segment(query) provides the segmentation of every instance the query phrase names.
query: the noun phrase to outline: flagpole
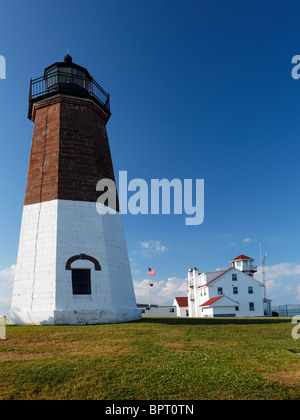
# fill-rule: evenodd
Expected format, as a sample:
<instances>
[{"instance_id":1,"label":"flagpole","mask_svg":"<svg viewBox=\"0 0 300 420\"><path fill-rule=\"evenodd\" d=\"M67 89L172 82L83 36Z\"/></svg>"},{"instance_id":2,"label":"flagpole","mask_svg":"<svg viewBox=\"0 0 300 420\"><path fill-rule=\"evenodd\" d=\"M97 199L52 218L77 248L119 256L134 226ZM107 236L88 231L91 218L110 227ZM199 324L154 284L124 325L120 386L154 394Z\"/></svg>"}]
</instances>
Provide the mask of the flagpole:
<instances>
[{"instance_id":1,"label":"flagpole","mask_svg":"<svg viewBox=\"0 0 300 420\"><path fill-rule=\"evenodd\" d=\"M150 293L150 288L149 273L149 265L147 268L147 272L148 288L148 303L149 309L151 308L151 304Z\"/></svg>"}]
</instances>

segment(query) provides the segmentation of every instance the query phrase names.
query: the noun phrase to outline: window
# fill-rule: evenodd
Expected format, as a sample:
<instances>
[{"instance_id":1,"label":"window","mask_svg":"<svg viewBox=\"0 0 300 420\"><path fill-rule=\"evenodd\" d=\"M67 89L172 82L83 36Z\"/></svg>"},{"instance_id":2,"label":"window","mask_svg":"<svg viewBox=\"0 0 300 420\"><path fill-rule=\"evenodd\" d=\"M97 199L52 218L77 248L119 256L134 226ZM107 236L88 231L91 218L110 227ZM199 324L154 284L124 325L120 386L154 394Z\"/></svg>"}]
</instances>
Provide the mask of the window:
<instances>
[{"instance_id":1,"label":"window","mask_svg":"<svg viewBox=\"0 0 300 420\"><path fill-rule=\"evenodd\" d=\"M235 273L236 274L232 274L232 281L237 281L237 274Z\"/></svg>"},{"instance_id":2,"label":"window","mask_svg":"<svg viewBox=\"0 0 300 420\"><path fill-rule=\"evenodd\" d=\"M249 302L249 310L252 311L254 310L254 302Z\"/></svg>"},{"instance_id":3,"label":"window","mask_svg":"<svg viewBox=\"0 0 300 420\"><path fill-rule=\"evenodd\" d=\"M233 294L238 294L238 287L233 287Z\"/></svg>"},{"instance_id":4,"label":"window","mask_svg":"<svg viewBox=\"0 0 300 420\"><path fill-rule=\"evenodd\" d=\"M235 309L235 311L239 311L239 306L236 306Z\"/></svg>"},{"instance_id":5,"label":"window","mask_svg":"<svg viewBox=\"0 0 300 420\"><path fill-rule=\"evenodd\" d=\"M253 288L254 287L250 286L248 288L248 294L253 294Z\"/></svg>"},{"instance_id":6,"label":"window","mask_svg":"<svg viewBox=\"0 0 300 420\"><path fill-rule=\"evenodd\" d=\"M189 314L189 310L186 310L186 315L188 318Z\"/></svg>"},{"instance_id":7,"label":"window","mask_svg":"<svg viewBox=\"0 0 300 420\"><path fill-rule=\"evenodd\" d=\"M222 295L223 293L223 288L222 287L218 287L218 295Z\"/></svg>"},{"instance_id":8,"label":"window","mask_svg":"<svg viewBox=\"0 0 300 420\"><path fill-rule=\"evenodd\" d=\"M173 308L169 308L169 313L171 313L175 312L175 309Z\"/></svg>"},{"instance_id":9,"label":"window","mask_svg":"<svg viewBox=\"0 0 300 420\"><path fill-rule=\"evenodd\" d=\"M238 261L237 264L237 266L241 266L242 262L240 261Z\"/></svg>"},{"instance_id":10,"label":"window","mask_svg":"<svg viewBox=\"0 0 300 420\"><path fill-rule=\"evenodd\" d=\"M91 273L89 269L72 269L72 282L73 294L76 295L87 295L91 294Z\"/></svg>"}]
</instances>

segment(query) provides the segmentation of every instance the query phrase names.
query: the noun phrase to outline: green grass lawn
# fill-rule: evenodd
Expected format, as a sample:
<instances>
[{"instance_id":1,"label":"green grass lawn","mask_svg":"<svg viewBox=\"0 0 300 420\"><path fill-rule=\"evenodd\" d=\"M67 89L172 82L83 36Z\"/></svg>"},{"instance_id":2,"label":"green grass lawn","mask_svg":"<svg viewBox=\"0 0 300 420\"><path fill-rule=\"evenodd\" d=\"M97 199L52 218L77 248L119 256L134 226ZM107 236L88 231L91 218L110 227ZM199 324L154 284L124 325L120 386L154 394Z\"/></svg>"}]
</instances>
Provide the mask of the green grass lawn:
<instances>
[{"instance_id":1,"label":"green grass lawn","mask_svg":"<svg viewBox=\"0 0 300 420\"><path fill-rule=\"evenodd\" d=\"M0 340L0 399L88 399L151 400L245 399L300 399L300 357L295 353L300 353L300 341L292 338L291 333L293 326L290 319L218 319L151 318L136 322L123 324L89 326L7 326L7 340Z\"/></svg>"}]
</instances>

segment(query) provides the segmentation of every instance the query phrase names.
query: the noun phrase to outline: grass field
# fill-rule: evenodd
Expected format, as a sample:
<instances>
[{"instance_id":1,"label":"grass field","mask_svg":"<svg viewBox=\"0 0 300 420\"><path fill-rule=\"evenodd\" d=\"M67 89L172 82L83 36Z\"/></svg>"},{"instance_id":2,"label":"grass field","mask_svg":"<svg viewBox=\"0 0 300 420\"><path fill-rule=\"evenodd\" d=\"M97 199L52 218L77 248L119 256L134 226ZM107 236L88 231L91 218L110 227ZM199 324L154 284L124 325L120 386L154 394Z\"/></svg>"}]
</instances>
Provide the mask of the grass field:
<instances>
[{"instance_id":1,"label":"grass field","mask_svg":"<svg viewBox=\"0 0 300 420\"><path fill-rule=\"evenodd\" d=\"M7 326L7 340L0 340L0 399L76 399L163 400L235 399L300 399L300 393L300 341L292 338L291 333L293 325L290 319L216 319L153 318L125 324L86 326Z\"/></svg>"}]
</instances>

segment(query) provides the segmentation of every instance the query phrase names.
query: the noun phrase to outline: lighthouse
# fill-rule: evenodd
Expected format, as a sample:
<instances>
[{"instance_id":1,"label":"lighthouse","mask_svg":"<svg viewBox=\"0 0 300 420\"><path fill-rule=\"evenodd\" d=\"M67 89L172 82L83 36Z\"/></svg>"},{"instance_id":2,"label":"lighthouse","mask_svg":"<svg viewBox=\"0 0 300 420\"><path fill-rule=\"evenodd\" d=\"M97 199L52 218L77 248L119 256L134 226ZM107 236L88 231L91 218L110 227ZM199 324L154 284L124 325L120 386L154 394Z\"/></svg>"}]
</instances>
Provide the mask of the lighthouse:
<instances>
[{"instance_id":1,"label":"lighthouse","mask_svg":"<svg viewBox=\"0 0 300 420\"><path fill-rule=\"evenodd\" d=\"M115 181L114 173L106 126L111 115L109 96L85 68L73 63L71 56L67 55L62 62L58 62L46 68L43 76L30 82L28 117L34 124L21 228L17 263L9 322L17 324L81 325L125 322L140 319L140 313L137 309L126 242L117 199L112 212L105 211L106 204L96 203L100 193L95 190L99 180L104 179ZM98 206L104 206L101 212Z\"/></svg>"}]
</instances>

